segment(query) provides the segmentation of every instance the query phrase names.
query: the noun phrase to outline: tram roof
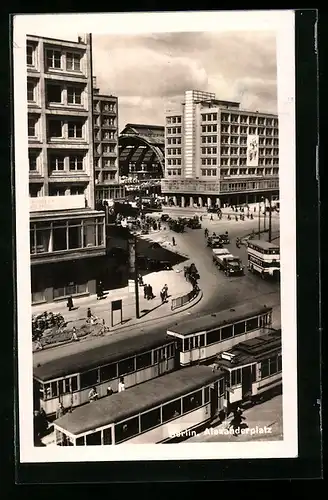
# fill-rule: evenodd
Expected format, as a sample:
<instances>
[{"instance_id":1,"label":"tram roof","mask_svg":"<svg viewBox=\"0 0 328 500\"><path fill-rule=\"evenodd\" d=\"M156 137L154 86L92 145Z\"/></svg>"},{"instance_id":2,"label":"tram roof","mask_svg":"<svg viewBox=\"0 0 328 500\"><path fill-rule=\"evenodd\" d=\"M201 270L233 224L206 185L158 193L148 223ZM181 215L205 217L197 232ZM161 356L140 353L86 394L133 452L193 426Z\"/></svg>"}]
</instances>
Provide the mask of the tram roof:
<instances>
[{"instance_id":1,"label":"tram roof","mask_svg":"<svg viewBox=\"0 0 328 500\"><path fill-rule=\"evenodd\" d=\"M270 249L279 249L279 246L273 243L261 240L249 240L249 243L252 244L256 245L265 250Z\"/></svg>"},{"instance_id":2,"label":"tram roof","mask_svg":"<svg viewBox=\"0 0 328 500\"><path fill-rule=\"evenodd\" d=\"M219 366L231 369L233 369L241 365L257 362L273 353L281 348L281 329L276 331L271 331L264 335L242 342L230 349L227 353L232 354L233 358L231 360L223 359L220 356L217 360Z\"/></svg>"},{"instance_id":3,"label":"tram roof","mask_svg":"<svg viewBox=\"0 0 328 500\"><path fill-rule=\"evenodd\" d=\"M75 435L81 434L109 424L118 422L137 414L180 397L193 391L199 389L203 386L221 378L224 374L220 371L213 371L210 367L204 366L194 366L179 370L143 383L128 389L120 393L116 393L110 396L105 397L98 401L84 405L61 417L54 422L57 426Z\"/></svg>"},{"instance_id":4,"label":"tram roof","mask_svg":"<svg viewBox=\"0 0 328 500\"><path fill-rule=\"evenodd\" d=\"M168 333L184 336L200 333L213 328L227 325L250 318L255 315L264 313L270 311L272 308L265 305L261 306L258 304L250 303L246 303L226 310L221 311L181 322L174 327L169 328Z\"/></svg>"},{"instance_id":5,"label":"tram roof","mask_svg":"<svg viewBox=\"0 0 328 500\"><path fill-rule=\"evenodd\" d=\"M157 330L122 339L106 344L99 345L86 350L65 355L44 363L35 364L33 368L33 373L34 377L44 382L53 379L70 374L79 373L80 371L87 370L132 356L144 351L165 345L170 343L173 339L168 337L164 331Z\"/></svg>"}]
</instances>

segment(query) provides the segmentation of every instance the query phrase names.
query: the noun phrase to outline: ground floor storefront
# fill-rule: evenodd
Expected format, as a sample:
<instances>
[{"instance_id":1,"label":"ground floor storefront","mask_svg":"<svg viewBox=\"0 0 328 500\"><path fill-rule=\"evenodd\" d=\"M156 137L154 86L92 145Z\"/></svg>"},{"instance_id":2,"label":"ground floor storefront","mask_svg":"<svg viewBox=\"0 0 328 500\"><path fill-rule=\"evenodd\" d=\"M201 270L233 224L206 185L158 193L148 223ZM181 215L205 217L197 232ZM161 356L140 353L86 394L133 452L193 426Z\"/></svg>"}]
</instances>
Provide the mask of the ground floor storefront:
<instances>
[{"instance_id":1,"label":"ground floor storefront","mask_svg":"<svg viewBox=\"0 0 328 500\"><path fill-rule=\"evenodd\" d=\"M219 208L232 205L237 206L260 202L264 199L268 200L271 198L272 201L279 198L279 190L269 191L271 192L266 191L254 193L233 193L221 194L217 196L210 195L206 195L176 194L164 194L165 200L164 204L170 206L176 206L184 208L189 207L199 208L204 207L211 207L215 206Z\"/></svg>"}]
</instances>

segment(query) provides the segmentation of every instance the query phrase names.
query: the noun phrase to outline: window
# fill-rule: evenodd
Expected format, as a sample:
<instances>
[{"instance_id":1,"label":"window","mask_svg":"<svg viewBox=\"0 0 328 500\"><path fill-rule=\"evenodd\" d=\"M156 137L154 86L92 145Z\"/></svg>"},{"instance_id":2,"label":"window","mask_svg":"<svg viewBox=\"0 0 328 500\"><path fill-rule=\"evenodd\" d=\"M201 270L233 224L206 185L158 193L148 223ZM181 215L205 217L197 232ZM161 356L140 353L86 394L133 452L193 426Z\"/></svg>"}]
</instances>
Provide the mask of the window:
<instances>
[{"instance_id":1,"label":"window","mask_svg":"<svg viewBox=\"0 0 328 500\"><path fill-rule=\"evenodd\" d=\"M278 371L282 371L282 356L283 355L279 354L277 360L278 367Z\"/></svg>"},{"instance_id":2,"label":"window","mask_svg":"<svg viewBox=\"0 0 328 500\"><path fill-rule=\"evenodd\" d=\"M276 357L269 359L269 365L270 375L277 373L278 369L277 357Z\"/></svg>"},{"instance_id":3,"label":"window","mask_svg":"<svg viewBox=\"0 0 328 500\"><path fill-rule=\"evenodd\" d=\"M84 158L82 155L79 155L75 156L70 156L69 159L69 170L72 171L79 171L83 170L83 162Z\"/></svg>"},{"instance_id":4,"label":"window","mask_svg":"<svg viewBox=\"0 0 328 500\"><path fill-rule=\"evenodd\" d=\"M219 387L218 392L219 390L219 396L223 395L225 391L225 388L224 379L220 379L219 382Z\"/></svg>"},{"instance_id":5,"label":"window","mask_svg":"<svg viewBox=\"0 0 328 500\"><path fill-rule=\"evenodd\" d=\"M37 122L37 118L33 116L34 117L30 117L29 115L28 120L28 136L31 137L36 137L37 135L36 128Z\"/></svg>"},{"instance_id":6,"label":"window","mask_svg":"<svg viewBox=\"0 0 328 500\"><path fill-rule=\"evenodd\" d=\"M155 427L161 423L161 421L160 408L156 408L158 409L152 410L141 415L140 420L141 432L143 432Z\"/></svg>"},{"instance_id":7,"label":"window","mask_svg":"<svg viewBox=\"0 0 328 500\"><path fill-rule=\"evenodd\" d=\"M111 445L112 443L112 429L110 428L105 428L107 429L103 429L103 445Z\"/></svg>"},{"instance_id":8,"label":"window","mask_svg":"<svg viewBox=\"0 0 328 500\"><path fill-rule=\"evenodd\" d=\"M35 92L36 86L34 82L27 82L27 98L28 102L35 102Z\"/></svg>"},{"instance_id":9,"label":"window","mask_svg":"<svg viewBox=\"0 0 328 500\"><path fill-rule=\"evenodd\" d=\"M66 191L65 187L58 186L54 185L50 185L49 188L49 195L52 196L65 196Z\"/></svg>"},{"instance_id":10,"label":"window","mask_svg":"<svg viewBox=\"0 0 328 500\"><path fill-rule=\"evenodd\" d=\"M209 387L205 387L204 390L204 404L208 403L210 400L210 389Z\"/></svg>"},{"instance_id":11,"label":"window","mask_svg":"<svg viewBox=\"0 0 328 500\"><path fill-rule=\"evenodd\" d=\"M53 382L52 381L50 385L51 391L51 395L53 398L58 396L58 390L57 381Z\"/></svg>"},{"instance_id":12,"label":"window","mask_svg":"<svg viewBox=\"0 0 328 500\"><path fill-rule=\"evenodd\" d=\"M29 151L29 171L32 172L36 172L37 170L37 162L38 154L35 152Z\"/></svg>"},{"instance_id":13,"label":"window","mask_svg":"<svg viewBox=\"0 0 328 500\"><path fill-rule=\"evenodd\" d=\"M80 64L81 58L80 54L69 52L67 52L66 57L66 69L76 71L80 71Z\"/></svg>"},{"instance_id":14,"label":"window","mask_svg":"<svg viewBox=\"0 0 328 500\"><path fill-rule=\"evenodd\" d=\"M243 321L235 324L234 325L234 335L239 335L243 333L245 333L245 322Z\"/></svg>"},{"instance_id":15,"label":"window","mask_svg":"<svg viewBox=\"0 0 328 500\"><path fill-rule=\"evenodd\" d=\"M136 359L136 368L137 370L145 368L152 365L152 360L151 351L137 356Z\"/></svg>"},{"instance_id":16,"label":"window","mask_svg":"<svg viewBox=\"0 0 328 500\"><path fill-rule=\"evenodd\" d=\"M135 359L136 358L132 357L118 363L118 376L121 376L135 371Z\"/></svg>"},{"instance_id":17,"label":"window","mask_svg":"<svg viewBox=\"0 0 328 500\"><path fill-rule=\"evenodd\" d=\"M82 89L73 87L68 87L67 91L67 95L68 103L71 104L81 104L82 102Z\"/></svg>"},{"instance_id":18,"label":"window","mask_svg":"<svg viewBox=\"0 0 328 500\"><path fill-rule=\"evenodd\" d=\"M241 369L237 368L239 369L232 370L231 373L231 386L233 386L241 384Z\"/></svg>"},{"instance_id":19,"label":"window","mask_svg":"<svg viewBox=\"0 0 328 500\"><path fill-rule=\"evenodd\" d=\"M259 320L259 318L257 317L246 321L246 331L249 331L254 330L258 328Z\"/></svg>"},{"instance_id":20,"label":"window","mask_svg":"<svg viewBox=\"0 0 328 500\"><path fill-rule=\"evenodd\" d=\"M212 343L220 342L220 329L217 330L209 332L207 332L207 345L214 344Z\"/></svg>"},{"instance_id":21,"label":"window","mask_svg":"<svg viewBox=\"0 0 328 500\"><path fill-rule=\"evenodd\" d=\"M71 376L71 392L77 391L78 389L78 385L77 376L73 376L72 378Z\"/></svg>"},{"instance_id":22,"label":"window","mask_svg":"<svg viewBox=\"0 0 328 500\"><path fill-rule=\"evenodd\" d=\"M263 360L261 363L261 378L264 378L270 375L269 368L269 360L267 359L268 360Z\"/></svg>"},{"instance_id":23,"label":"window","mask_svg":"<svg viewBox=\"0 0 328 500\"><path fill-rule=\"evenodd\" d=\"M49 68L56 69L60 69L61 67L61 52L57 50L47 49L46 54L47 67Z\"/></svg>"},{"instance_id":24,"label":"window","mask_svg":"<svg viewBox=\"0 0 328 500\"><path fill-rule=\"evenodd\" d=\"M182 400L183 409L183 413L186 413L195 409L201 406L202 406L202 390L201 390L184 397Z\"/></svg>"},{"instance_id":25,"label":"window","mask_svg":"<svg viewBox=\"0 0 328 500\"><path fill-rule=\"evenodd\" d=\"M68 247L69 249L73 249L82 248L82 236L81 225L76 225L78 226L69 226L68 229Z\"/></svg>"},{"instance_id":26,"label":"window","mask_svg":"<svg viewBox=\"0 0 328 500\"><path fill-rule=\"evenodd\" d=\"M101 431L98 431L91 434L89 434L85 436L86 440L86 445L94 446L95 445L101 445Z\"/></svg>"},{"instance_id":27,"label":"window","mask_svg":"<svg viewBox=\"0 0 328 500\"><path fill-rule=\"evenodd\" d=\"M76 438L76 446L84 446L85 444L85 436L80 436L82 437Z\"/></svg>"},{"instance_id":28,"label":"window","mask_svg":"<svg viewBox=\"0 0 328 500\"><path fill-rule=\"evenodd\" d=\"M51 155L49 159L50 170L53 171L64 171L64 156L62 155L56 155L58 156Z\"/></svg>"},{"instance_id":29,"label":"window","mask_svg":"<svg viewBox=\"0 0 328 500\"><path fill-rule=\"evenodd\" d=\"M115 427L115 443L118 443L130 438L138 434L139 434L139 419L138 417L134 417L121 423L116 424Z\"/></svg>"},{"instance_id":30,"label":"window","mask_svg":"<svg viewBox=\"0 0 328 500\"><path fill-rule=\"evenodd\" d=\"M80 122L69 122L68 125L68 137L71 138L82 138L82 123Z\"/></svg>"},{"instance_id":31,"label":"window","mask_svg":"<svg viewBox=\"0 0 328 500\"><path fill-rule=\"evenodd\" d=\"M190 350L190 339L188 338L186 339L184 339L183 342L184 345L183 350L185 352Z\"/></svg>"},{"instance_id":32,"label":"window","mask_svg":"<svg viewBox=\"0 0 328 500\"><path fill-rule=\"evenodd\" d=\"M56 84L48 84L46 88L47 100L48 103L62 103L62 89L60 85Z\"/></svg>"},{"instance_id":33,"label":"window","mask_svg":"<svg viewBox=\"0 0 328 500\"><path fill-rule=\"evenodd\" d=\"M62 138L63 136L63 125L62 121L58 120L54 120L52 119L48 121L49 131L49 137L52 138Z\"/></svg>"},{"instance_id":34,"label":"window","mask_svg":"<svg viewBox=\"0 0 328 500\"><path fill-rule=\"evenodd\" d=\"M229 326L222 328L221 332L221 336L222 340L228 339L229 338L233 336L233 328L232 326Z\"/></svg>"},{"instance_id":35,"label":"window","mask_svg":"<svg viewBox=\"0 0 328 500\"><path fill-rule=\"evenodd\" d=\"M163 405L162 410L162 421L163 423L173 419L181 415L181 399L178 399L174 401L167 404Z\"/></svg>"},{"instance_id":36,"label":"window","mask_svg":"<svg viewBox=\"0 0 328 500\"><path fill-rule=\"evenodd\" d=\"M100 382L101 382L117 378L117 365L118 364L115 363L111 364L100 367Z\"/></svg>"},{"instance_id":37,"label":"window","mask_svg":"<svg viewBox=\"0 0 328 500\"><path fill-rule=\"evenodd\" d=\"M72 186L70 189L70 195L83 195L85 190L83 186Z\"/></svg>"},{"instance_id":38,"label":"window","mask_svg":"<svg viewBox=\"0 0 328 500\"><path fill-rule=\"evenodd\" d=\"M80 388L83 389L97 384L99 380L98 373L98 369L94 369L96 370L90 370L86 372L81 373L80 376Z\"/></svg>"},{"instance_id":39,"label":"window","mask_svg":"<svg viewBox=\"0 0 328 500\"><path fill-rule=\"evenodd\" d=\"M29 65L34 65L34 47L31 45L27 45L26 48L26 64Z\"/></svg>"},{"instance_id":40,"label":"window","mask_svg":"<svg viewBox=\"0 0 328 500\"><path fill-rule=\"evenodd\" d=\"M70 392L69 381L69 379L63 379L58 381L59 393L60 395L65 394Z\"/></svg>"}]
</instances>

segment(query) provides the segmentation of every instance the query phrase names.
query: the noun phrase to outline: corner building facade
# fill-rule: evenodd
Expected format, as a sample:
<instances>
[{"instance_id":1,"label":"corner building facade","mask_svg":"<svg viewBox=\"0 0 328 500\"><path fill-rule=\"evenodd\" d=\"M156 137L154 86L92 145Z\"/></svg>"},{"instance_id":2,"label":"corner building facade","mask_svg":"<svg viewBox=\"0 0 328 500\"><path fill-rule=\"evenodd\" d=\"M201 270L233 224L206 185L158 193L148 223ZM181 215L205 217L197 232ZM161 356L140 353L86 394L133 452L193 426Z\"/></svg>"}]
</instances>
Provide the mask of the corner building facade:
<instances>
[{"instance_id":1,"label":"corner building facade","mask_svg":"<svg viewBox=\"0 0 328 500\"><path fill-rule=\"evenodd\" d=\"M95 210L94 175L92 77L91 56L91 35L85 35L74 42L27 35L26 56L27 71L28 139L30 211L30 242L32 303L50 302L96 292L96 283L101 271L101 260L105 255L105 214Z\"/></svg>"},{"instance_id":2,"label":"corner building facade","mask_svg":"<svg viewBox=\"0 0 328 500\"><path fill-rule=\"evenodd\" d=\"M276 198L279 194L279 152L278 119L277 115L243 110L238 102L223 101L217 100L215 94L199 91L186 91L185 99L178 111L166 112L165 135L165 177L162 181L162 193L170 204L181 206L221 206L226 203L236 205L256 202L263 198Z\"/></svg>"}]
</instances>

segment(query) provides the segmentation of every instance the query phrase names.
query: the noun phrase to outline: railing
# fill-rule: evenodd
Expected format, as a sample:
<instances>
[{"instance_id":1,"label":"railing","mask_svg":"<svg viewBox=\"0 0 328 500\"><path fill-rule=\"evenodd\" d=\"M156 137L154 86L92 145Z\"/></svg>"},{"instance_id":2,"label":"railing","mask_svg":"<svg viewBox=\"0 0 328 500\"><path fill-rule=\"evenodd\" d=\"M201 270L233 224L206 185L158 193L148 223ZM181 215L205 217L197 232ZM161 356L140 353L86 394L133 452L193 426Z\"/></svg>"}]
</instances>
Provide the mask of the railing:
<instances>
[{"instance_id":1,"label":"railing","mask_svg":"<svg viewBox=\"0 0 328 500\"><path fill-rule=\"evenodd\" d=\"M200 291L199 287L195 287L188 293L180 297L179 297L172 299L171 308L171 310L174 310L184 306L196 297Z\"/></svg>"}]
</instances>

